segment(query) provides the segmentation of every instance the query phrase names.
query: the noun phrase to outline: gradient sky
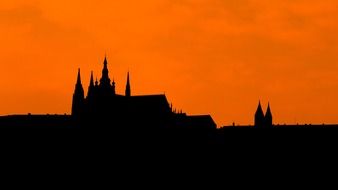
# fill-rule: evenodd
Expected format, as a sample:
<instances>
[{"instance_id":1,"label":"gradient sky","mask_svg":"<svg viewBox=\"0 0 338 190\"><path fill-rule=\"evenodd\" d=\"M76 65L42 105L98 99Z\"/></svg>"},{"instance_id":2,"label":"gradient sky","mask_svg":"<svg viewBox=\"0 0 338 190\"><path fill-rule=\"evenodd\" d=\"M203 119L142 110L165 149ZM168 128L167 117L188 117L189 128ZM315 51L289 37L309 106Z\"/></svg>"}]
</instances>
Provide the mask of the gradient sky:
<instances>
[{"instance_id":1,"label":"gradient sky","mask_svg":"<svg viewBox=\"0 0 338 190\"><path fill-rule=\"evenodd\" d=\"M198 114L211 113L218 125L241 124L252 124L255 110L260 99L265 109L270 100L275 123L338 123L338 1L334 0L144 0L125 0L121 1L101 0L60 0L56 1L44 0L16 0L8 1L0 0L0 115L19 113L70 113L72 95L76 79L77 68L81 67L83 81L86 92L91 69L98 76L101 72L104 54L107 53L111 78L116 78L118 94L124 92L127 71L131 70L132 94L150 94L165 93L174 106L190 114Z\"/></svg>"}]
</instances>

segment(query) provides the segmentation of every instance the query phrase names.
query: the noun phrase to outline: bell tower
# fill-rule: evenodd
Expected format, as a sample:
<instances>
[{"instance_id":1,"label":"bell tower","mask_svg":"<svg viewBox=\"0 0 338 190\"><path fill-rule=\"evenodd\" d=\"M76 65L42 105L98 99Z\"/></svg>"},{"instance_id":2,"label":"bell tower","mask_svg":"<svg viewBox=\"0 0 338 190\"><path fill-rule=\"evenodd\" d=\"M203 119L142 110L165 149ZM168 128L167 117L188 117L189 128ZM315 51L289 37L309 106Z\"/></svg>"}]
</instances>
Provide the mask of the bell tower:
<instances>
[{"instance_id":1,"label":"bell tower","mask_svg":"<svg viewBox=\"0 0 338 190\"><path fill-rule=\"evenodd\" d=\"M111 87L111 83L110 83L111 81L109 77L109 73L107 65L108 64L107 59L105 56L104 63L103 62L104 66L102 72L102 76L100 80L100 85L101 87L109 89Z\"/></svg>"}]
</instances>

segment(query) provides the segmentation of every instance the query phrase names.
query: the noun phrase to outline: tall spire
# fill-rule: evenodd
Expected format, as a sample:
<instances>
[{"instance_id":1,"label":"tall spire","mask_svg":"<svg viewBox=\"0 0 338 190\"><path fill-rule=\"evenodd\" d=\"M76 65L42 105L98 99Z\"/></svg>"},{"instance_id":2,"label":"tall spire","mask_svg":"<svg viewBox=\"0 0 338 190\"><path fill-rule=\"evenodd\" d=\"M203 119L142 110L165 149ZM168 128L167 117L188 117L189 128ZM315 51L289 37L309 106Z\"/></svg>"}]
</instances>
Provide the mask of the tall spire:
<instances>
[{"instance_id":1,"label":"tall spire","mask_svg":"<svg viewBox=\"0 0 338 190\"><path fill-rule=\"evenodd\" d=\"M91 71L90 84L88 88L88 91L87 98L89 98L89 99L93 97L94 95L94 89L95 85L94 87L93 71Z\"/></svg>"},{"instance_id":2,"label":"tall spire","mask_svg":"<svg viewBox=\"0 0 338 190\"><path fill-rule=\"evenodd\" d=\"M90 84L89 86L94 86L94 80L93 75L93 71L91 71Z\"/></svg>"},{"instance_id":3,"label":"tall spire","mask_svg":"<svg viewBox=\"0 0 338 190\"><path fill-rule=\"evenodd\" d=\"M265 119L261 104L260 100L259 103L259 104L256 111L255 116L255 127L263 127L265 123Z\"/></svg>"},{"instance_id":4,"label":"tall spire","mask_svg":"<svg viewBox=\"0 0 338 190\"><path fill-rule=\"evenodd\" d=\"M104 66L102 72L102 78L100 80L100 85L106 87L110 87L110 81L108 68L107 64L108 64L106 55L104 61Z\"/></svg>"},{"instance_id":5,"label":"tall spire","mask_svg":"<svg viewBox=\"0 0 338 190\"><path fill-rule=\"evenodd\" d=\"M128 70L127 78L127 82L126 86L125 95L126 97L130 97L131 95L130 79L129 75L129 72Z\"/></svg>"},{"instance_id":6,"label":"tall spire","mask_svg":"<svg viewBox=\"0 0 338 190\"><path fill-rule=\"evenodd\" d=\"M256 111L256 115L264 115L263 111L260 100L259 103L259 104Z\"/></svg>"},{"instance_id":7,"label":"tall spire","mask_svg":"<svg viewBox=\"0 0 338 190\"><path fill-rule=\"evenodd\" d=\"M270 103L268 103L267 111L266 112L266 116L269 116L267 115L272 116L271 110L270 107Z\"/></svg>"},{"instance_id":8,"label":"tall spire","mask_svg":"<svg viewBox=\"0 0 338 190\"><path fill-rule=\"evenodd\" d=\"M107 58L105 54L104 63L104 68L107 69L107 63L108 65L107 61Z\"/></svg>"},{"instance_id":9,"label":"tall spire","mask_svg":"<svg viewBox=\"0 0 338 190\"><path fill-rule=\"evenodd\" d=\"M84 104L84 92L81 81L80 69L78 69L77 82L75 86L74 95L73 93L72 110L72 115L76 117L79 117L77 116L81 115Z\"/></svg>"},{"instance_id":10,"label":"tall spire","mask_svg":"<svg viewBox=\"0 0 338 190\"><path fill-rule=\"evenodd\" d=\"M265 116L265 121L266 127L272 127L273 125L273 118L272 113L270 108L270 104L268 104L268 106Z\"/></svg>"},{"instance_id":11,"label":"tall spire","mask_svg":"<svg viewBox=\"0 0 338 190\"><path fill-rule=\"evenodd\" d=\"M80 67L78 70L77 80L77 84L81 84L81 78L80 71Z\"/></svg>"}]
</instances>

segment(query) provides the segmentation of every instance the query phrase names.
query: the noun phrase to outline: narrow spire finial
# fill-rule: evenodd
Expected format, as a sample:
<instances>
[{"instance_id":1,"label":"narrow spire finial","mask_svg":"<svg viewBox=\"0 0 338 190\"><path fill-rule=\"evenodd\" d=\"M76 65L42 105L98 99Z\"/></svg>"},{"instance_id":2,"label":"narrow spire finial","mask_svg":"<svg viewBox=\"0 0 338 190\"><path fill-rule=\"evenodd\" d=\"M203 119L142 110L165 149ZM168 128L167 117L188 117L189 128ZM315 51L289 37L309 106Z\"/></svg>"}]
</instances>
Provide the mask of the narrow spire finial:
<instances>
[{"instance_id":1,"label":"narrow spire finial","mask_svg":"<svg viewBox=\"0 0 338 190\"><path fill-rule=\"evenodd\" d=\"M107 65L107 56L105 54L104 61L104 65Z\"/></svg>"},{"instance_id":2,"label":"narrow spire finial","mask_svg":"<svg viewBox=\"0 0 338 190\"><path fill-rule=\"evenodd\" d=\"M105 55L103 68L102 72L102 76L100 80L100 84L101 86L110 87L111 85L111 81L109 77L109 72L107 64L108 65L107 57Z\"/></svg>"},{"instance_id":3,"label":"narrow spire finial","mask_svg":"<svg viewBox=\"0 0 338 190\"><path fill-rule=\"evenodd\" d=\"M273 118L272 113L270 108L270 104L268 103L267 111L266 112L265 117L265 121L266 127L273 127Z\"/></svg>"},{"instance_id":4,"label":"narrow spire finial","mask_svg":"<svg viewBox=\"0 0 338 190\"><path fill-rule=\"evenodd\" d=\"M266 110L266 115L272 115L270 105L270 103L268 103L267 112Z\"/></svg>"},{"instance_id":5,"label":"narrow spire finial","mask_svg":"<svg viewBox=\"0 0 338 190\"><path fill-rule=\"evenodd\" d=\"M130 97L131 96L131 92L130 81L129 71L128 70L127 77L127 81L125 93L125 96Z\"/></svg>"},{"instance_id":6,"label":"narrow spire finial","mask_svg":"<svg viewBox=\"0 0 338 190\"><path fill-rule=\"evenodd\" d=\"M259 99L259 103L257 108L256 115L260 115L259 116L263 115L264 116L263 110L261 105L261 101Z\"/></svg>"},{"instance_id":7,"label":"narrow spire finial","mask_svg":"<svg viewBox=\"0 0 338 190\"><path fill-rule=\"evenodd\" d=\"M81 77L80 72L80 68L78 68L78 73L77 80L77 84L81 84Z\"/></svg>"},{"instance_id":8,"label":"narrow spire finial","mask_svg":"<svg viewBox=\"0 0 338 190\"><path fill-rule=\"evenodd\" d=\"M94 86L93 72L92 70L91 72L90 85L90 86Z\"/></svg>"}]
</instances>

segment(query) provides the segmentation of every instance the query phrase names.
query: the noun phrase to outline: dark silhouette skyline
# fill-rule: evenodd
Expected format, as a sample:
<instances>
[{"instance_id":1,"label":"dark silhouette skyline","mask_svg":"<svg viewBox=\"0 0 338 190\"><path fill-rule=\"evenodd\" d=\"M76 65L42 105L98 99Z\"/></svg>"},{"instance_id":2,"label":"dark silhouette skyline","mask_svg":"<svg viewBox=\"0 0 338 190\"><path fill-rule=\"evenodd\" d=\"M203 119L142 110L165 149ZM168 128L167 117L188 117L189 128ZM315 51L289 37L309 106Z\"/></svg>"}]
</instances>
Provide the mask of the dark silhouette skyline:
<instances>
[{"instance_id":1,"label":"dark silhouette skyline","mask_svg":"<svg viewBox=\"0 0 338 190\"><path fill-rule=\"evenodd\" d=\"M82 85L80 69L78 70L77 79L73 96L72 111L72 117L78 121L78 125L82 126L90 124L91 125L107 126L124 127L132 128L136 126L146 126L150 128L179 128L177 127L216 129L216 125L210 115L190 116L182 112L176 113L168 102L166 96L162 94L151 95L133 96L132 93L130 77L130 73L128 70L124 95L117 94L115 88L116 84L114 80L112 82L109 76L108 61L105 56L103 63L102 75L99 81L93 82L93 71L91 74L87 95L86 97Z\"/></svg>"},{"instance_id":2,"label":"dark silhouette skyline","mask_svg":"<svg viewBox=\"0 0 338 190\"><path fill-rule=\"evenodd\" d=\"M81 77L81 72L80 67L78 70L72 100L71 115L30 115L22 115L0 116L0 128L21 129L80 129L94 131L99 131L106 136L111 136L111 138L118 139L117 143L138 143L147 142L170 143L215 144L224 143L229 136L227 129L231 129L235 128L242 129L246 129L299 128L338 128L338 125L275 125L273 122L273 113L269 102L264 113L260 100L254 116L254 126L221 126L218 128L211 115L189 115L181 111L176 111L168 101L164 94L144 95L135 96L132 92L132 88L131 73L127 71L125 89L124 94L118 94L115 89L117 84L114 79L110 79L108 67L108 59L104 57L102 72L99 80L91 71L87 93L85 93Z\"/></svg>"},{"instance_id":3,"label":"dark silhouette skyline","mask_svg":"<svg viewBox=\"0 0 338 190\"><path fill-rule=\"evenodd\" d=\"M125 89L125 94L118 94L115 89L116 85L116 81L109 78L108 61L106 57L104 57L102 73L100 79L94 82L94 76L92 71L90 74L90 80L87 93L86 95L82 83L80 67L78 71L72 99L71 115L16 115L0 117L0 127L5 128L18 128L22 129L41 128L47 129L60 128L58 129L68 128L90 130L102 130L106 134L110 134L123 142L130 142L134 143L147 142L176 143L216 143L220 140L217 136L217 128L216 124L210 115L188 115L182 111L177 112L169 102L164 94L146 95L140 95L136 96L132 94L132 85L130 72L127 73Z\"/></svg>"},{"instance_id":4,"label":"dark silhouette skyline","mask_svg":"<svg viewBox=\"0 0 338 190\"><path fill-rule=\"evenodd\" d=\"M270 103L268 103L268 106L265 114L264 115L263 111L260 100L255 114L254 125L257 128L272 128L273 126L273 118L270 107Z\"/></svg>"},{"instance_id":5,"label":"dark silhouette skyline","mask_svg":"<svg viewBox=\"0 0 338 190\"><path fill-rule=\"evenodd\" d=\"M161 2L153 0L149 3L135 2L129 6L130 2L110 2L66 3L62 1L47 3L30 2L8 1L1 15L3 36L0 73L2 94L0 93L1 114L26 113L70 113L70 94L73 90L75 72L81 66L82 78L85 93L88 86L90 70L94 70L94 75L101 75L103 57L106 52L109 57L109 71L113 72L117 83L116 91L124 95L126 74L130 68L133 94L137 93L146 94L166 91L169 99L189 113L211 113L218 125L225 125L235 123L253 125L253 114L257 107L258 100L271 100L275 123L318 123L338 123L338 101L334 101L338 97L337 52L338 47L330 42L336 42L335 25L338 11L332 10L338 3L333 1L289 2L281 1L253 3L246 1L234 4L230 1L219 3L212 1L197 1L182 5L174 2ZM293 13L299 18L304 18L307 22L295 22ZM48 103L53 99L53 104Z\"/></svg>"}]
</instances>

